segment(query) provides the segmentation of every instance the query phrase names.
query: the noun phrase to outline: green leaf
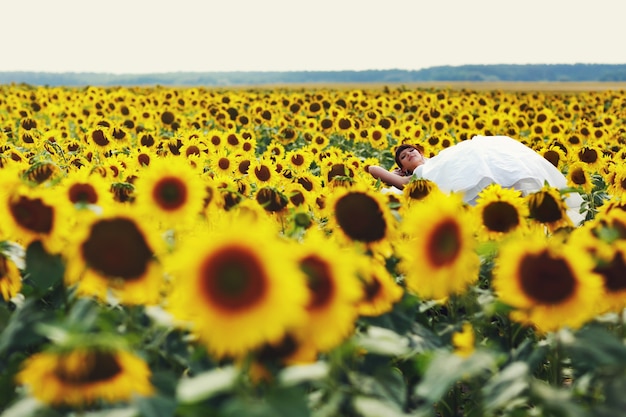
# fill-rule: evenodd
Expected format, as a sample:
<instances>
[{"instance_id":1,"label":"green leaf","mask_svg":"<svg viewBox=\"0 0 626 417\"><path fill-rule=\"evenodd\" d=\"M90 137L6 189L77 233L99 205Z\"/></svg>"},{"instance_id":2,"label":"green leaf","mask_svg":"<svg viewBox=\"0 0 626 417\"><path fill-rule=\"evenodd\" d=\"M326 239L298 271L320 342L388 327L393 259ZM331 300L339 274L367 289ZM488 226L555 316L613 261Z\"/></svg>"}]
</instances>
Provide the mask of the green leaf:
<instances>
[{"instance_id":1,"label":"green leaf","mask_svg":"<svg viewBox=\"0 0 626 417\"><path fill-rule=\"evenodd\" d=\"M538 415L552 416L583 417L589 417L589 414L581 407L574 402L569 390L556 388L544 383L543 381L531 379L530 389L532 401L540 411Z\"/></svg>"},{"instance_id":2,"label":"green leaf","mask_svg":"<svg viewBox=\"0 0 626 417\"><path fill-rule=\"evenodd\" d=\"M483 386L482 391L484 398L484 406L486 411L493 412L504 408L509 404L520 397L529 387L529 369L527 364L523 362L513 362L495 375Z\"/></svg>"},{"instance_id":3,"label":"green leaf","mask_svg":"<svg viewBox=\"0 0 626 417\"><path fill-rule=\"evenodd\" d=\"M391 330L379 327L372 326L367 328L366 333L361 333L355 336L355 341L356 345L364 349L369 353L373 353L388 356L398 356L407 354L410 352L409 341L407 338L402 336Z\"/></svg>"},{"instance_id":4,"label":"green leaf","mask_svg":"<svg viewBox=\"0 0 626 417\"><path fill-rule=\"evenodd\" d=\"M279 389L271 390L265 397L268 404L273 411L270 415L278 417L307 416L311 415L306 402L306 396L302 389L298 387L291 387L286 389L281 388Z\"/></svg>"},{"instance_id":5,"label":"green leaf","mask_svg":"<svg viewBox=\"0 0 626 417\"><path fill-rule=\"evenodd\" d=\"M451 352L439 351L433 357L432 361L429 363L424 376L422 380L415 389L415 393L419 396L432 403L438 402L448 392L455 382L466 380L473 377L494 371L496 367L496 360L492 355L486 352L476 351L470 356L466 358L461 357Z\"/></svg>"},{"instance_id":6,"label":"green leaf","mask_svg":"<svg viewBox=\"0 0 626 417\"><path fill-rule=\"evenodd\" d=\"M20 304L12 314L8 323L0 335L0 353L3 353L28 347L43 340L43 337L36 331L36 326L43 322L45 318L44 313L37 308L37 300L31 299L26 299L24 303Z\"/></svg>"},{"instance_id":7,"label":"green leaf","mask_svg":"<svg viewBox=\"0 0 626 417\"><path fill-rule=\"evenodd\" d=\"M139 416L143 417L137 409L133 407L127 407L125 408L119 408L97 411L82 413L81 412L80 417L139 417Z\"/></svg>"},{"instance_id":8,"label":"green leaf","mask_svg":"<svg viewBox=\"0 0 626 417\"><path fill-rule=\"evenodd\" d=\"M246 399L240 398L234 398L224 404L220 410L220 417L278 417L274 410L266 403L259 400Z\"/></svg>"},{"instance_id":9,"label":"green leaf","mask_svg":"<svg viewBox=\"0 0 626 417\"><path fill-rule=\"evenodd\" d=\"M406 392L407 394L406 384L403 376L399 370L386 363L379 365L371 374L352 372L348 373L350 383L358 393L366 397L375 398L382 401L390 407L394 407L398 410L402 409L406 403Z\"/></svg>"},{"instance_id":10,"label":"green leaf","mask_svg":"<svg viewBox=\"0 0 626 417\"><path fill-rule=\"evenodd\" d=\"M46 293L51 288L61 283L63 279L65 267L61 257L57 255L52 255L46 252L40 241L34 241L26 248L25 267L25 275L33 284L36 289L41 293Z\"/></svg>"},{"instance_id":11,"label":"green leaf","mask_svg":"<svg viewBox=\"0 0 626 417\"><path fill-rule=\"evenodd\" d=\"M35 399L30 397L26 397L13 404L10 408L6 409L0 416L1 417L19 417L30 416L35 415L36 412L43 407L43 404Z\"/></svg>"},{"instance_id":12,"label":"green leaf","mask_svg":"<svg viewBox=\"0 0 626 417\"><path fill-rule=\"evenodd\" d=\"M562 337L561 341L563 348L572 359L572 366L580 372L596 372L603 368L615 368L623 370L626 365L626 347L620 339L608 331L598 326L588 326L578 331L571 337Z\"/></svg>"},{"instance_id":13,"label":"green leaf","mask_svg":"<svg viewBox=\"0 0 626 417\"><path fill-rule=\"evenodd\" d=\"M209 371L188 379L182 379L179 383L176 394L178 400L183 403L188 403L201 401L209 398L214 395L228 390L233 387L239 374L239 370L233 366L229 366Z\"/></svg>"},{"instance_id":14,"label":"green leaf","mask_svg":"<svg viewBox=\"0 0 626 417\"><path fill-rule=\"evenodd\" d=\"M174 399L156 395L158 396L146 397L139 397L133 401L137 406L142 417L169 417L173 416L176 409L176 403Z\"/></svg>"},{"instance_id":15,"label":"green leaf","mask_svg":"<svg viewBox=\"0 0 626 417\"><path fill-rule=\"evenodd\" d=\"M317 362L312 364L298 365L293 365L285 368L278 374L278 379L283 386L290 386L299 384L303 382L323 379L328 376L329 370L329 365L325 362Z\"/></svg>"},{"instance_id":16,"label":"green leaf","mask_svg":"<svg viewBox=\"0 0 626 417\"><path fill-rule=\"evenodd\" d=\"M376 398L362 396L358 396L353 399L353 406L360 416L367 417L406 417L409 415L404 413L395 405ZM414 414L410 415L414 417Z\"/></svg>"}]
</instances>

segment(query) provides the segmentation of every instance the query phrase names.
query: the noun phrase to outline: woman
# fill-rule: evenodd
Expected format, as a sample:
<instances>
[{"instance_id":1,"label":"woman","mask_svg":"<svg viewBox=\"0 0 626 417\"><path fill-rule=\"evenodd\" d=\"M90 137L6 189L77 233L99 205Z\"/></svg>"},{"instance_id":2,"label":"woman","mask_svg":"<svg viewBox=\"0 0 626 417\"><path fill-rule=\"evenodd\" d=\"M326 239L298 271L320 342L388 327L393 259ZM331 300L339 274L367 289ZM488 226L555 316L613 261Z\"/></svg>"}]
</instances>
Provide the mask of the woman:
<instances>
[{"instance_id":1,"label":"woman","mask_svg":"<svg viewBox=\"0 0 626 417\"><path fill-rule=\"evenodd\" d=\"M443 192L459 192L463 194L464 201L474 205L480 191L490 184L496 183L502 186L519 190L524 195L540 190L545 183L560 189L568 187L567 179L554 165L530 148L518 141L506 136L476 136L469 140L463 141L440 152L432 158L425 158L422 150L413 145L403 144L396 149L395 159L399 168L394 171L389 171L379 166L368 166L368 172L374 177L396 188L398 192L415 176L433 181ZM576 193L571 193L566 200L572 220L576 223L583 219L578 213L583 199Z\"/></svg>"}]
</instances>

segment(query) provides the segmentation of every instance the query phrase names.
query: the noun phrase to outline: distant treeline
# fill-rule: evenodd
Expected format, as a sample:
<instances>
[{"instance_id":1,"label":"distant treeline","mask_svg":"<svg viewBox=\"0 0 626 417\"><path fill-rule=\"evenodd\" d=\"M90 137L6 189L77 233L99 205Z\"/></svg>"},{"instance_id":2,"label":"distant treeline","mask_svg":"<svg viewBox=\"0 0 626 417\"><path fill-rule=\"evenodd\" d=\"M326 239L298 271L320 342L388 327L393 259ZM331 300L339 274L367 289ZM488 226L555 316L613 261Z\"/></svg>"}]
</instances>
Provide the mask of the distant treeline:
<instances>
[{"instance_id":1,"label":"distant treeline","mask_svg":"<svg viewBox=\"0 0 626 417\"><path fill-rule=\"evenodd\" d=\"M15 72L0 72L0 84L20 84L58 86L85 86L89 85L108 86L174 85L181 86L220 86L284 84L337 83L413 83L434 81L511 82L613 82L626 81L626 64L548 64L506 65L493 65L437 66L419 70L376 70L354 71L305 71L271 72L254 71L244 72L180 72L133 74L87 73Z\"/></svg>"}]
</instances>

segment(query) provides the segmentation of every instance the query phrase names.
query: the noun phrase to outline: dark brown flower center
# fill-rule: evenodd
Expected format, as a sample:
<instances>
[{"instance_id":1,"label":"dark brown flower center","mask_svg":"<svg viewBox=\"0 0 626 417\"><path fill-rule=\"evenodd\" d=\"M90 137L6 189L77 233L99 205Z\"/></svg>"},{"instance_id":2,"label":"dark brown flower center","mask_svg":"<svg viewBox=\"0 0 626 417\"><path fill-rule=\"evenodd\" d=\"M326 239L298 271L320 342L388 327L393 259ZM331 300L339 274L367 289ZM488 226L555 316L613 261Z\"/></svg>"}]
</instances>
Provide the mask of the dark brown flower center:
<instances>
[{"instance_id":1,"label":"dark brown flower center","mask_svg":"<svg viewBox=\"0 0 626 417\"><path fill-rule=\"evenodd\" d=\"M408 196L412 199L416 200L420 200L426 197L431 193L432 189L432 185L429 181L425 180L418 179L418 180L413 181L406 186L406 191Z\"/></svg>"},{"instance_id":2,"label":"dark brown flower center","mask_svg":"<svg viewBox=\"0 0 626 417\"><path fill-rule=\"evenodd\" d=\"M327 262L311 254L300 261L300 267L307 277L307 284L312 296L308 306L309 309L317 309L322 308L331 301L334 291L334 285L331 274L331 270Z\"/></svg>"},{"instance_id":3,"label":"dark brown flower center","mask_svg":"<svg viewBox=\"0 0 626 417\"><path fill-rule=\"evenodd\" d=\"M583 185L587 182L587 178L585 172L582 168L575 168L572 173L570 177L573 183L577 185Z\"/></svg>"},{"instance_id":4,"label":"dark brown flower center","mask_svg":"<svg viewBox=\"0 0 626 417\"><path fill-rule=\"evenodd\" d=\"M81 203L90 204L96 204L98 201L98 195L93 186L89 184L85 183L76 183L71 186L68 191L69 199L73 204Z\"/></svg>"},{"instance_id":5,"label":"dark brown flower center","mask_svg":"<svg viewBox=\"0 0 626 417\"><path fill-rule=\"evenodd\" d=\"M153 198L160 208L166 210L176 210L185 205L188 197L188 191L187 186L181 179L174 177L168 177L160 179L153 189Z\"/></svg>"},{"instance_id":6,"label":"dark brown flower center","mask_svg":"<svg viewBox=\"0 0 626 417\"><path fill-rule=\"evenodd\" d=\"M30 199L24 196L20 196L18 200L10 202L10 211L14 219L20 226L33 232L47 234L51 232L53 225L55 214L53 208L43 203L40 198Z\"/></svg>"},{"instance_id":7,"label":"dark brown flower center","mask_svg":"<svg viewBox=\"0 0 626 417\"><path fill-rule=\"evenodd\" d=\"M597 151L594 149L589 148L585 147L585 148L581 149L578 154L580 160L583 162L591 164L597 161L598 157Z\"/></svg>"},{"instance_id":8,"label":"dark brown flower center","mask_svg":"<svg viewBox=\"0 0 626 417\"><path fill-rule=\"evenodd\" d=\"M566 300L573 295L576 285L576 280L569 265L564 259L552 257L546 250L538 254L528 254L522 260L519 267L519 272L522 290L527 296L541 304L557 304Z\"/></svg>"},{"instance_id":9,"label":"dark brown flower center","mask_svg":"<svg viewBox=\"0 0 626 417\"><path fill-rule=\"evenodd\" d=\"M356 192L352 192L347 194L337 201L335 208L335 214L337 222L346 235L354 240L369 243L381 240L385 237L387 226L383 213L377 202L372 198L364 193Z\"/></svg>"},{"instance_id":10,"label":"dark brown flower center","mask_svg":"<svg viewBox=\"0 0 626 417\"><path fill-rule=\"evenodd\" d=\"M604 263L600 263L594 270L594 272L598 273L603 277L606 289L610 292L616 292L626 290L626 264L622 252L617 252L610 262Z\"/></svg>"},{"instance_id":11,"label":"dark brown flower center","mask_svg":"<svg viewBox=\"0 0 626 417\"><path fill-rule=\"evenodd\" d=\"M92 132L92 138L95 144L103 147L109 144L109 141L105 134L103 130L99 129L97 129Z\"/></svg>"},{"instance_id":12,"label":"dark brown flower center","mask_svg":"<svg viewBox=\"0 0 626 417\"><path fill-rule=\"evenodd\" d=\"M153 259L153 254L143 234L132 219L121 218L104 219L97 222L92 226L90 234L82 246L82 254L88 266L100 272L106 276L115 279L120 278L127 281L139 279L147 270L149 262Z\"/></svg>"},{"instance_id":13,"label":"dark brown flower center","mask_svg":"<svg viewBox=\"0 0 626 417\"><path fill-rule=\"evenodd\" d=\"M251 307L263 299L267 291L268 279L265 271L255 254L251 254L247 249L235 246L223 248L206 258L200 269L201 279L201 289L209 301L223 310L234 311Z\"/></svg>"},{"instance_id":14,"label":"dark brown flower center","mask_svg":"<svg viewBox=\"0 0 626 417\"><path fill-rule=\"evenodd\" d=\"M563 219L563 214L559 206L553 196L548 193L539 192L530 196L529 203L529 209L530 217L542 223L551 223Z\"/></svg>"},{"instance_id":15,"label":"dark brown flower center","mask_svg":"<svg viewBox=\"0 0 626 417\"><path fill-rule=\"evenodd\" d=\"M72 369L68 366L69 358L60 358L59 362L55 370L55 375L62 381L67 384L76 386L112 380L117 375L123 371L114 355L106 352L93 352L86 355L84 360L80 369Z\"/></svg>"},{"instance_id":16,"label":"dark brown flower center","mask_svg":"<svg viewBox=\"0 0 626 417\"><path fill-rule=\"evenodd\" d=\"M271 173L270 169L266 166L265 165L261 165L261 166L255 168L254 171L255 176L261 181L266 182L264 181L268 181L271 177Z\"/></svg>"},{"instance_id":17,"label":"dark brown flower center","mask_svg":"<svg viewBox=\"0 0 626 417\"><path fill-rule=\"evenodd\" d=\"M271 212L277 212L283 210L287 205L289 201L286 196L274 189L270 187L264 187L259 189L256 195L256 200L266 211Z\"/></svg>"},{"instance_id":18,"label":"dark brown flower center","mask_svg":"<svg viewBox=\"0 0 626 417\"><path fill-rule=\"evenodd\" d=\"M454 263L458 256L461 250L461 232L458 223L450 219L446 219L435 228L428 241L428 258L434 266L439 267Z\"/></svg>"},{"instance_id":19,"label":"dark brown flower center","mask_svg":"<svg viewBox=\"0 0 626 417\"><path fill-rule=\"evenodd\" d=\"M507 232L518 226L520 222L519 215L515 207L506 202L500 201L494 201L485 206L483 210L482 219L484 225L488 230L496 232Z\"/></svg>"}]
</instances>

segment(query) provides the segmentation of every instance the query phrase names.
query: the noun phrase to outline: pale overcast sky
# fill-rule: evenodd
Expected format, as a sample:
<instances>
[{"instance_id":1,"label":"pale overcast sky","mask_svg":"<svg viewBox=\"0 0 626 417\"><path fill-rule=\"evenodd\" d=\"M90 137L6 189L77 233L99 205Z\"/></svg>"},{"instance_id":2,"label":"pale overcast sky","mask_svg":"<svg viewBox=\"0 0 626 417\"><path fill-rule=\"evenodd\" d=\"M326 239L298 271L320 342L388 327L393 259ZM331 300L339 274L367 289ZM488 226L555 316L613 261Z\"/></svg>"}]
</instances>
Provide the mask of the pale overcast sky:
<instances>
[{"instance_id":1,"label":"pale overcast sky","mask_svg":"<svg viewBox=\"0 0 626 417\"><path fill-rule=\"evenodd\" d=\"M154 0L0 0L0 71L98 72L119 73L154 73L186 71L267 71L400 69L415 70L439 65L494 64L591 63L626 64L625 0L380 0L223 0L219 1L181 0L168 1Z\"/></svg>"}]
</instances>

